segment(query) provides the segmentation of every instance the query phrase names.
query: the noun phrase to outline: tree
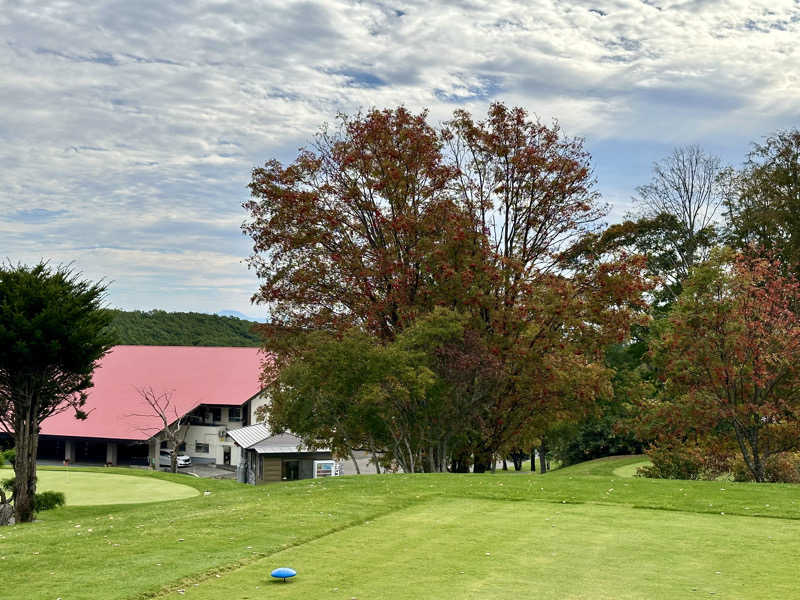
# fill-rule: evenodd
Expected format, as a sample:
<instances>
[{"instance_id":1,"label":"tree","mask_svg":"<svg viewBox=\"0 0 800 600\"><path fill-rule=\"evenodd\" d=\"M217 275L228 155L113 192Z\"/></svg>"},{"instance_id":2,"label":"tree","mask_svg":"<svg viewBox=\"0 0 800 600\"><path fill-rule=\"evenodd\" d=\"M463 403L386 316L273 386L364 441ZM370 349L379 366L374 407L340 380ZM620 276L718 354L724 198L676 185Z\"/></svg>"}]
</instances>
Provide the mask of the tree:
<instances>
[{"instance_id":1,"label":"tree","mask_svg":"<svg viewBox=\"0 0 800 600\"><path fill-rule=\"evenodd\" d=\"M418 315L441 301L452 301L444 293L451 288L467 293L471 278L469 269L464 273L470 254L458 251L471 233L460 210L451 201L448 190L455 169L445 162L436 131L426 123L426 112L415 116L402 107L348 117L340 114L338 131L322 130L311 149L302 150L295 162L286 167L273 160L252 171L251 200L243 205L250 214L242 229L255 241L249 263L263 281L254 301L269 305L272 324L264 330L268 333L278 328L318 328L341 331L356 326L389 341Z\"/></svg>"},{"instance_id":2,"label":"tree","mask_svg":"<svg viewBox=\"0 0 800 600\"><path fill-rule=\"evenodd\" d=\"M456 457L469 450L476 433L476 420L496 391L499 373L497 360L486 344L481 331L473 328L474 318L467 314L437 306L432 312L421 316L391 343L378 348L377 354L382 366L380 379L362 388L361 396L375 406L390 435L389 453L406 471L445 472Z\"/></svg>"},{"instance_id":3,"label":"tree","mask_svg":"<svg viewBox=\"0 0 800 600\"><path fill-rule=\"evenodd\" d=\"M99 360L111 348L112 340L107 329L111 319L109 313L102 306L106 290L105 284L86 281L68 267L61 266L54 268L43 262L32 267L8 265L0 266L0 426L14 438L16 451L14 496L16 522L29 522L33 518L36 483L36 460L40 425L44 419L63 411L74 410L76 418L84 419L88 416L82 409L86 401L86 391L92 384L92 374Z\"/></svg>"},{"instance_id":4,"label":"tree","mask_svg":"<svg viewBox=\"0 0 800 600\"><path fill-rule=\"evenodd\" d=\"M385 370L378 359L375 339L355 329L350 329L339 338L324 332L313 332L294 338L298 352L269 386L271 401L267 412L271 429L275 431L289 430L302 438L308 447L329 447L336 455L351 457L358 473L360 468L353 455L354 450L366 449L371 452L378 469L377 453L388 445L388 434L384 421L379 417L377 407L364 401L361 391L364 387L380 380Z\"/></svg>"},{"instance_id":5,"label":"tree","mask_svg":"<svg viewBox=\"0 0 800 600\"><path fill-rule=\"evenodd\" d=\"M640 260L621 254L607 261L583 252L580 264L564 251L595 228L603 212L582 140L565 137L557 125L550 127L529 119L524 109L491 104L487 120L478 122L462 110L438 132L426 123L426 113L412 115L403 108L341 118L337 133L321 132L313 149L302 152L288 168L272 161L253 171L252 200L244 205L251 214L242 229L254 239L254 253L250 260L263 282L254 299L270 305L274 321L266 330L268 348L281 354L283 367L297 350L277 338L312 328L338 333L355 326L388 345L420 318L442 305L470 316L469 330L494 355L501 378L473 415L470 438L476 471L491 465L494 454L514 448L546 411L554 419L594 394L580 394L567 383L581 380L608 387L597 342L624 337L643 289ZM577 369L577 376L556 373L561 369Z\"/></svg>"},{"instance_id":6,"label":"tree","mask_svg":"<svg viewBox=\"0 0 800 600\"><path fill-rule=\"evenodd\" d=\"M149 410L147 413L133 414L128 416L148 418L158 417L160 426L153 426L139 427L141 431L154 435L159 434L167 443L167 447L170 453L170 465L172 474L177 472L177 457L179 447L185 442L185 438L189 428L187 415L179 414L172 401L173 391L167 391L160 393L155 392L152 387L136 389L140 397Z\"/></svg>"},{"instance_id":7,"label":"tree","mask_svg":"<svg viewBox=\"0 0 800 600\"><path fill-rule=\"evenodd\" d=\"M475 415L484 410L486 399L496 387L497 365L494 357L475 331L469 328L470 316L440 307L418 319L391 342L381 345L375 338L355 329L348 330L340 338L319 332L310 333L300 345L304 350L283 368L271 388L270 423L275 430L290 429L311 446L328 446L341 455L349 455L355 448L371 451L377 465L377 453L396 462L407 472L445 472L453 455L460 451L474 432Z\"/></svg>"},{"instance_id":8,"label":"tree","mask_svg":"<svg viewBox=\"0 0 800 600\"><path fill-rule=\"evenodd\" d=\"M669 214L677 220L683 233L682 239L674 239L673 244L675 255L674 271L679 276L686 277L693 264L704 259L700 253L703 247L696 239L699 234L715 228L715 218L724 198L723 171L719 158L707 154L699 146L676 147L669 156L653 166L653 177L650 183L637 188L642 215L651 218Z\"/></svg>"},{"instance_id":9,"label":"tree","mask_svg":"<svg viewBox=\"0 0 800 600\"><path fill-rule=\"evenodd\" d=\"M615 340L627 330L632 314L631 309L643 289L639 260L620 255L604 262L592 251L583 252L581 265L574 262L568 250L596 232L605 209L600 203L588 156L581 139L566 137L556 123L551 127L529 119L526 110L493 102L484 121L475 121L466 111L457 111L441 133L458 174L454 185L460 204L469 213L475 231L482 235L481 248L473 254L484 258L489 276L477 279L483 286L480 311L490 346L496 353L503 373L501 382L476 426L481 438L475 450L475 471L494 466L493 456L540 437L550 421L564 417L570 409L595 397L571 385L585 376L584 383L600 384L597 341L604 336Z\"/></svg>"},{"instance_id":10,"label":"tree","mask_svg":"<svg viewBox=\"0 0 800 600\"><path fill-rule=\"evenodd\" d=\"M800 433L800 321L796 309L799 284L794 276L784 274L779 259L717 251L708 263L697 267L689 278L673 311L661 325L652 349L664 379L664 402L654 409L653 418L662 438L669 435L708 444L718 440L735 442L755 481L765 481L764 464L768 456L797 447Z\"/></svg>"},{"instance_id":11,"label":"tree","mask_svg":"<svg viewBox=\"0 0 800 600\"><path fill-rule=\"evenodd\" d=\"M731 178L731 191L726 200L725 207L728 222L727 241L733 247L743 250L752 245L777 252L784 265L800 273L800 129L791 129L778 132L767 138L763 144L755 144L748 156L743 169Z\"/></svg>"}]
</instances>

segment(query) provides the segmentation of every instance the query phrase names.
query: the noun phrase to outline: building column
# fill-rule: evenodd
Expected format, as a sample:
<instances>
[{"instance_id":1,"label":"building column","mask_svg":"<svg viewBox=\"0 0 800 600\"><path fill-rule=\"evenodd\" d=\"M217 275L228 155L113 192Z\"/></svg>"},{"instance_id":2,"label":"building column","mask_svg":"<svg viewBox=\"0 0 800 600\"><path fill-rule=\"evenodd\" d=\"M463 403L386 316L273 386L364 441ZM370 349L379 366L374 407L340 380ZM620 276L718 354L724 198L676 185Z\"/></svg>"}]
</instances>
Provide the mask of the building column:
<instances>
[{"instance_id":1,"label":"building column","mask_svg":"<svg viewBox=\"0 0 800 600\"><path fill-rule=\"evenodd\" d=\"M159 469L159 462L160 442L156 439L151 439L149 442L149 451L150 465L152 468Z\"/></svg>"},{"instance_id":2,"label":"building column","mask_svg":"<svg viewBox=\"0 0 800 600\"><path fill-rule=\"evenodd\" d=\"M109 441L106 445L106 464L116 466L117 462L117 443Z\"/></svg>"},{"instance_id":3,"label":"building column","mask_svg":"<svg viewBox=\"0 0 800 600\"><path fill-rule=\"evenodd\" d=\"M65 439L65 454L64 458L65 462L68 461L71 463L75 463L75 445L72 439Z\"/></svg>"}]
</instances>

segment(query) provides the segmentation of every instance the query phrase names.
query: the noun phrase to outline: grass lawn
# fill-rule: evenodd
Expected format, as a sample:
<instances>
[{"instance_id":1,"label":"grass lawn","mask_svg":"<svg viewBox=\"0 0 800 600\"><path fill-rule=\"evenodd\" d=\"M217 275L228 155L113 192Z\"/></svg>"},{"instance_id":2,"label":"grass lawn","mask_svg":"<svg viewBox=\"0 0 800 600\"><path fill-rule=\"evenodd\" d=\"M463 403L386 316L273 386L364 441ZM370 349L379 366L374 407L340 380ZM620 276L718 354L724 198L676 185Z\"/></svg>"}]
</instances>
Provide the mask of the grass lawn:
<instances>
[{"instance_id":1,"label":"grass lawn","mask_svg":"<svg viewBox=\"0 0 800 600\"><path fill-rule=\"evenodd\" d=\"M543 598L796 598L796 561L800 553L800 485L645 480L623 476L641 457L590 462L545 474L390 475L305 481L254 488L227 481L200 480L167 474L130 471L140 479L184 483L209 494L173 501L138 505L66 507L40 514L40 523L0 529L0 564L4 579L4 599L186 598L309 598ZM298 569L298 577L286 584L269 582L268 572L281 565Z\"/></svg>"}]
</instances>

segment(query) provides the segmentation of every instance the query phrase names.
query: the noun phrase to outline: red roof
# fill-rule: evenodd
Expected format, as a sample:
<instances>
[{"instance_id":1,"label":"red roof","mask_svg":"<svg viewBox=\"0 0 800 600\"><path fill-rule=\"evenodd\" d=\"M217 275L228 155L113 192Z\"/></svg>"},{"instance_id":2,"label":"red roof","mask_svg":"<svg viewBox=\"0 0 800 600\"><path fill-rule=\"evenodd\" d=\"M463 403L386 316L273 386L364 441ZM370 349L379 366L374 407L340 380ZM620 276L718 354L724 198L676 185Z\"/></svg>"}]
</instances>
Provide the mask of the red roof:
<instances>
[{"instance_id":1,"label":"red roof","mask_svg":"<svg viewBox=\"0 0 800 600\"><path fill-rule=\"evenodd\" d=\"M90 389L85 409L89 414L86 420L75 419L72 409L51 417L42 422L41 434L79 437L145 440L151 437L156 431L142 431L143 427L161 427L158 417L135 417L131 414L147 414L149 410L136 388L152 388L156 394L171 391L173 404L179 415L186 414L201 404L238 406L257 394L261 388L259 378L264 354L257 348L220 347L136 346L115 346L101 361L93 376L94 387Z\"/></svg>"}]
</instances>

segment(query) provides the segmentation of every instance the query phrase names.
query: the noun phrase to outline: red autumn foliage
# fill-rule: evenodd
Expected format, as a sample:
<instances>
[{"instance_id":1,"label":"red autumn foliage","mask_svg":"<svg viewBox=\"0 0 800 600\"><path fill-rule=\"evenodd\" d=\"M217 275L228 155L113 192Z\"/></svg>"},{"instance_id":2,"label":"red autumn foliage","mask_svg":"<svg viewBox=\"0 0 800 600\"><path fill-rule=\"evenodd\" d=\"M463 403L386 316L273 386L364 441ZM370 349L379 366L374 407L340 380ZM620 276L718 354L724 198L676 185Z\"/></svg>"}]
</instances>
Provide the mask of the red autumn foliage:
<instances>
[{"instance_id":1,"label":"red autumn foliage","mask_svg":"<svg viewBox=\"0 0 800 600\"><path fill-rule=\"evenodd\" d=\"M654 346L654 355L664 374L666 400L657 411L663 435L681 436L690 433L700 439L728 439L735 443L755 481L765 481L765 462L768 457L797 447L800 430L800 319L797 302L800 285L794 276L785 274L781 261L752 252L735 255L718 251L709 262L695 270Z\"/></svg>"},{"instance_id":2,"label":"red autumn foliage","mask_svg":"<svg viewBox=\"0 0 800 600\"><path fill-rule=\"evenodd\" d=\"M291 166L272 161L253 171L251 200L244 204L250 215L242 229L254 239L254 252L249 262L263 282L253 300L269 305L273 323L265 330L274 349L281 332L291 328L343 331L355 325L388 343L420 316L441 305L472 315L470 328L484 337L482 344L502 373L501 381L474 420L475 432L488 455L536 434L547 421L586 411L596 396L609 390L609 371L603 366L602 350L608 343L622 340L642 309L642 294L647 288L641 258L622 255L602 259L582 250L581 261L565 251L596 230L602 213L588 156L580 139L566 138L557 124L550 127L529 119L526 110L492 103L485 121L476 121L462 110L438 132L427 123L427 113L415 115L402 108L341 117L339 130L319 134L312 149L303 150Z\"/></svg>"}]
</instances>

